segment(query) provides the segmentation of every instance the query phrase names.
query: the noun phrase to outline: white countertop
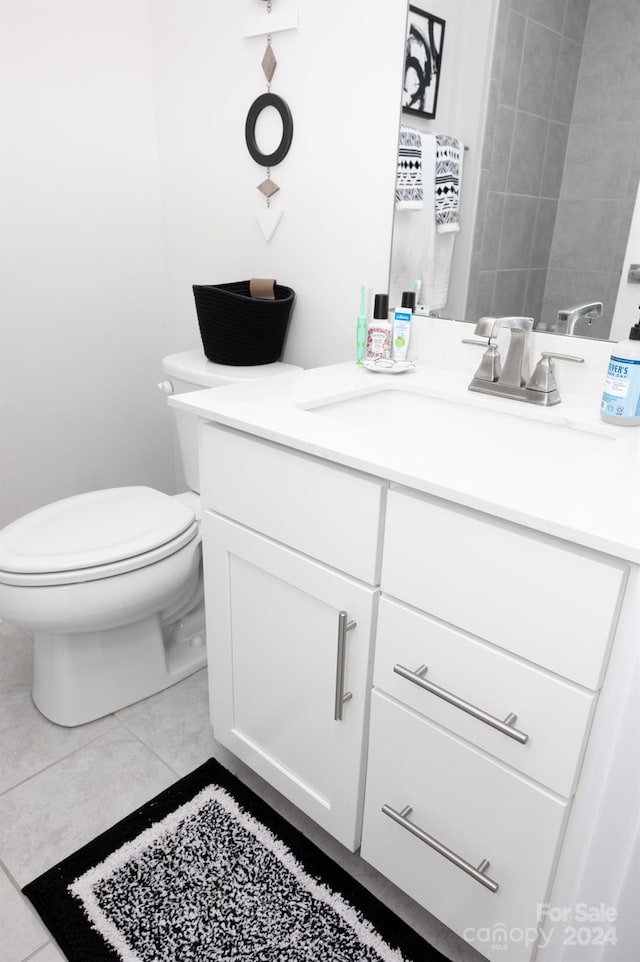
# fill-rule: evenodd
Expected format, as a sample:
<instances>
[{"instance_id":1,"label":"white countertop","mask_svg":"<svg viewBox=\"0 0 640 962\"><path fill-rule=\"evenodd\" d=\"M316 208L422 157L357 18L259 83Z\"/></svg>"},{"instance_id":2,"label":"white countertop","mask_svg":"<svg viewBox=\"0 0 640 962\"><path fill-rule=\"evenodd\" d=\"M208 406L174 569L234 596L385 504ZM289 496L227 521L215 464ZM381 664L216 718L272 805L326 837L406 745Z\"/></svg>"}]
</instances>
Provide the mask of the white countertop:
<instances>
[{"instance_id":1,"label":"white countertop","mask_svg":"<svg viewBox=\"0 0 640 962\"><path fill-rule=\"evenodd\" d=\"M560 404L547 408L468 392L469 373L421 366L401 375L373 373L351 362L220 388L170 397L170 404L213 422L514 522L640 564L640 428L605 425L599 418L599 397L564 396ZM422 395L424 403L422 421L398 425L399 412L391 429L352 423L353 416L335 409L313 410L317 404L382 390ZM404 400L397 393L383 398L383 421L386 401ZM475 347L469 349L473 362L480 360Z\"/></svg>"}]
</instances>

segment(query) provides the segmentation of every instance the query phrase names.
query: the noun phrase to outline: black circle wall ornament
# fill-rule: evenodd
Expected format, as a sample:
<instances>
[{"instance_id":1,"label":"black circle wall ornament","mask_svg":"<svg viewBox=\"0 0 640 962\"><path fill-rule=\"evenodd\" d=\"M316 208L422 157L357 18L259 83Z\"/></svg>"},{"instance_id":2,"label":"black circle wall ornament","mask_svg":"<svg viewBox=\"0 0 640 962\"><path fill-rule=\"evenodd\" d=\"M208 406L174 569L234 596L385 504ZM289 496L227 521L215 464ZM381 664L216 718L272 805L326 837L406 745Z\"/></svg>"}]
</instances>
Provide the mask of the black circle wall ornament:
<instances>
[{"instance_id":1,"label":"black circle wall ornament","mask_svg":"<svg viewBox=\"0 0 640 962\"><path fill-rule=\"evenodd\" d=\"M247 115L245 127L245 136L248 150L252 158L260 165L267 168L279 164L288 154L293 139L293 120L291 112L286 102L278 95L268 92L257 97L250 107ZM255 135L256 124L262 111L269 107L275 108L279 115L282 123L282 136L280 142L274 151L269 154L263 153L258 146Z\"/></svg>"}]
</instances>

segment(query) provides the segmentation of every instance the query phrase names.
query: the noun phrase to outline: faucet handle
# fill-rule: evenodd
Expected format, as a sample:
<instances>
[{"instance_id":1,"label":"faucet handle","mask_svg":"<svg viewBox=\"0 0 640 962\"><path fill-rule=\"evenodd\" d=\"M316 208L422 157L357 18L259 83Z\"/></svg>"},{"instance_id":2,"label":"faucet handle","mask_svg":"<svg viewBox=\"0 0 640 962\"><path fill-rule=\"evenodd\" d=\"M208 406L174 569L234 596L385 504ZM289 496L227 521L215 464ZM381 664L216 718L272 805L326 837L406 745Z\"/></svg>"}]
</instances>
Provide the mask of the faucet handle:
<instances>
[{"instance_id":1,"label":"faucet handle","mask_svg":"<svg viewBox=\"0 0 640 962\"><path fill-rule=\"evenodd\" d=\"M479 318L476 324L474 332L476 336L491 339L496 337L498 331L502 324L502 319L488 316L484 316Z\"/></svg>"},{"instance_id":2,"label":"faucet handle","mask_svg":"<svg viewBox=\"0 0 640 962\"><path fill-rule=\"evenodd\" d=\"M578 356L572 355L549 352L542 352L541 356L531 377L526 385L527 389L538 391L545 393L550 393L557 390L553 360L557 359L570 361L578 363L584 363L584 358Z\"/></svg>"},{"instance_id":3,"label":"faucet handle","mask_svg":"<svg viewBox=\"0 0 640 962\"><path fill-rule=\"evenodd\" d=\"M553 359L551 358L566 360L575 362L580 363L584 363L584 358L579 356L567 354L551 352L541 352L541 360L546 359Z\"/></svg>"},{"instance_id":4,"label":"faucet handle","mask_svg":"<svg viewBox=\"0 0 640 962\"><path fill-rule=\"evenodd\" d=\"M486 351L482 358L480 365L474 375L476 379L484 380L493 382L499 379L501 372L501 361L498 346L493 341L492 336L487 336L484 340L472 339L462 339L462 343L485 347Z\"/></svg>"}]
</instances>

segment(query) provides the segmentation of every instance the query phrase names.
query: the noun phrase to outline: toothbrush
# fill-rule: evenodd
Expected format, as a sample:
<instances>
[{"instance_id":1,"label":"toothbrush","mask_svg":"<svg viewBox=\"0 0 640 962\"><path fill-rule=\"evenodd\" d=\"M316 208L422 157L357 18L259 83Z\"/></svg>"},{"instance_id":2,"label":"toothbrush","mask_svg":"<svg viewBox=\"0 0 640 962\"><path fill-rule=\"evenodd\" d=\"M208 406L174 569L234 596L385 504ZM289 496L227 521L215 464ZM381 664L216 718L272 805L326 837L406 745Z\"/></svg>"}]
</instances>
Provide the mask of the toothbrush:
<instances>
[{"instance_id":1,"label":"toothbrush","mask_svg":"<svg viewBox=\"0 0 640 962\"><path fill-rule=\"evenodd\" d=\"M367 295L366 286L362 285L360 299L360 309L357 324L357 354L356 365L363 365L366 335L366 297Z\"/></svg>"}]
</instances>

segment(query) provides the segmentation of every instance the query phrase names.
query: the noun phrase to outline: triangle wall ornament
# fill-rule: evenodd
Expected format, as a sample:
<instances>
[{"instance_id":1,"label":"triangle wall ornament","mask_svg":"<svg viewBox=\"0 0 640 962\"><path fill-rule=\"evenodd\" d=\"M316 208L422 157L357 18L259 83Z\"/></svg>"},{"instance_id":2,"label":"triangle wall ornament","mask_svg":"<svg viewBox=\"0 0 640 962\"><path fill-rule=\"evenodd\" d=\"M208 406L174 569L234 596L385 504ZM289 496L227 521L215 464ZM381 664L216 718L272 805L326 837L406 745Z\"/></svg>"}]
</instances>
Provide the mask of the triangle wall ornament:
<instances>
[{"instance_id":1,"label":"triangle wall ornament","mask_svg":"<svg viewBox=\"0 0 640 962\"><path fill-rule=\"evenodd\" d=\"M274 235L278 227L284 213L283 208L275 209L271 207L261 207L256 210L255 215L266 242L270 241Z\"/></svg>"}]
</instances>

